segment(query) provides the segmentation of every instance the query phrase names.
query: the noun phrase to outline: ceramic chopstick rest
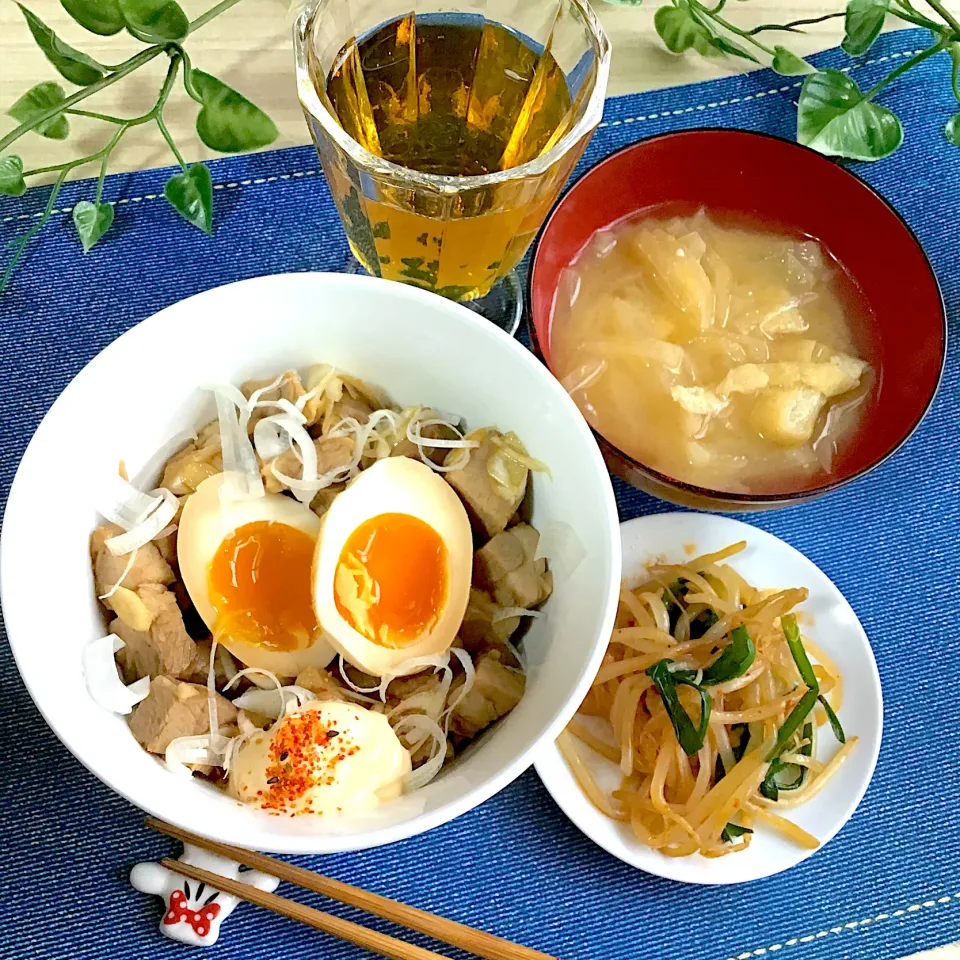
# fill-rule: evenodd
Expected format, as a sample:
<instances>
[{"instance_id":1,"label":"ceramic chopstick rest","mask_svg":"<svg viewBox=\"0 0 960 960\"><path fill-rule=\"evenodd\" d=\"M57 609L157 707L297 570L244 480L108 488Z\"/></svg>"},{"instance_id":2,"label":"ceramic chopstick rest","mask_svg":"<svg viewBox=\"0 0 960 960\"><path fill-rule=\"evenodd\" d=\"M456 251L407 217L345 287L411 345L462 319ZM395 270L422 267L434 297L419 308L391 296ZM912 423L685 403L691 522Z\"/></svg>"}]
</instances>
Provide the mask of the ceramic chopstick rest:
<instances>
[{"instance_id":1,"label":"ceramic chopstick rest","mask_svg":"<svg viewBox=\"0 0 960 960\"><path fill-rule=\"evenodd\" d=\"M240 901L236 897L173 873L157 862L140 862L133 867L130 874L130 883L137 890L161 897L166 907L160 923L160 933L172 939L194 946L210 946L217 942L222 922L229 916ZM245 869L238 863L186 843L183 852L177 860L243 882L267 892L275 891L280 881L276 878L258 871Z\"/></svg>"}]
</instances>

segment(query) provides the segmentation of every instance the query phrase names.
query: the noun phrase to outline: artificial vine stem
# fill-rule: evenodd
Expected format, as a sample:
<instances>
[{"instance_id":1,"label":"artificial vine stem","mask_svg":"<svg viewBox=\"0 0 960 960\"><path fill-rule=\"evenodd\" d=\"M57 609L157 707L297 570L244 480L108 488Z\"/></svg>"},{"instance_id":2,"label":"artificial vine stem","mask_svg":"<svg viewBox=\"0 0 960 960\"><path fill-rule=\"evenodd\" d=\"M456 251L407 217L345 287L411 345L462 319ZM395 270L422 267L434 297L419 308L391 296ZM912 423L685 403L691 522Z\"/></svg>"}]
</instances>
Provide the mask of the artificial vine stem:
<instances>
[{"instance_id":1,"label":"artificial vine stem","mask_svg":"<svg viewBox=\"0 0 960 960\"><path fill-rule=\"evenodd\" d=\"M184 173L187 172L188 168L186 163L167 128L161 112L156 118L156 122L159 130Z\"/></svg>"},{"instance_id":2,"label":"artificial vine stem","mask_svg":"<svg viewBox=\"0 0 960 960\"><path fill-rule=\"evenodd\" d=\"M150 113L158 128L184 172L187 170L187 166L166 126L163 115L164 106L174 85L179 68L184 56L181 48L177 48L176 52L172 53L169 68L156 103Z\"/></svg>"},{"instance_id":3,"label":"artificial vine stem","mask_svg":"<svg viewBox=\"0 0 960 960\"><path fill-rule=\"evenodd\" d=\"M118 130L106 145L93 153L77 159L54 165L24 171L23 176L27 177L44 173L59 171L68 172L76 167L82 166L109 155L109 154L129 128L147 122L149 115L145 115L128 121L124 121Z\"/></svg>"},{"instance_id":4,"label":"artificial vine stem","mask_svg":"<svg viewBox=\"0 0 960 960\"><path fill-rule=\"evenodd\" d=\"M905 8L909 13L916 17L926 25L937 31L942 29L941 25L937 22L927 18L914 7L910 0L894 0L894 2L899 3L901 7Z\"/></svg>"},{"instance_id":5,"label":"artificial vine stem","mask_svg":"<svg viewBox=\"0 0 960 960\"><path fill-rule=\"evenodd\" d=\"M27 244L42 228L50 217L54 208L56 199L68 173L68 169L63 169L52 187L48 201L43 213L37 223L16 242L16 250L11 260L0 279L0 291L4 288Z\"/></svg>"},{"instance_id":6,"label":"artificial vine stem","mask_svg":"<svg viewBox=\"0 0 960 960\"><path fill-rule=\"evenodd\" d=\"M757 40L750 32L737 27L702 4L697 0L689 0L691 9L702 15L706 16L731 33L744 39L770 56L774 56L774 50Z\"/></svg>"},{"instance_id":7,"label":"artificial vine stem","mask_svg":"<svg viewBox=\"0 0 960 960\"><path fill-rule=\"evenodd\" d=\"M178 52L173 52L170 56L170 61L164 81L155 104L151 111L146 116L153 118L161 111L172 90L180 64L182 58Z\"/></svg>"},{"instance_id":8,"label":"artificial vine stem","mask_svg":"<svg viewBox=\"0 0 960 960\"><path fill-rule=\"evenodd\" d=\"M202 27L207 23L235 5L241 0L223 0L202 14L189 24L188 35L191 34Z\"/></svg>"},{"instance_id":9,"label":"artificial vine stem","mask_svg":"<svg viewBox=\"0 0 960 960\"><path fill-rule=\"evenodd\" d=\"M22 123L0 139L0 152L31 130L62 136L68 134L66 116L83 117L111 125L108 142L88 155L24 171L20 156L5 157L0 172L0 195L21 196L28 187L24 180L43 173L55 175L44 209L25 233L11 244L12 259L0 273L1 294L25 249L54 213L70 213L55 207L67 177L77 168L97 162L97 173L89 198L73 204L73 220L85 253L98 243L113 223L114 206L103 201L110 159L129 129L154 122L181 169L164 186L164 196L172 208L194 227L212 233L213 210L210 171L202 161L189 166L167 126L164 111L182 70L186 92L204 108L196 123L198 137L210 149L226 153L266 146L277 138L277 126L261 109L214 76L197 74L204 84L194 83L192 64L180 41L236 5L241 0L221 0L190 22L177 0L136 0L121 10L113 0L101 11L101 0L82 0L65 8L72 18L90 32L100 32L104 9L114 23L147 46L120 64L104 65L67 46L26 7L21 7L32 33L58 72L71 82L91 76L97 79L66 97L60 85L48 82L36 85L22 97ZM137 117L123 117L84 108L82 102L163 54L169 62L152 108ZM75 63L97 68L84 74L68 68ZM43 124L57 119L57 131L44 130Z\"/></svg>"},{"instance_id":10,"label":"artificial vine stem","mask_svg":"<svg viewBox=\"0 0 960 960\"><path fill-rule=\"evenodd\" d=\"M761 62L755 51L771 57L774 70L787 76L810 70L815 86L803 81L799 102L798 140L832 155L868 160L886 157L898 147L904 133L896 115L883 114L869 102L909 70L948 48L952 56L951 92L960 104L960 18L946 9L944 0L925 0L925 7L934 11L933 18L919 11L919 0L848 0L845 11L798 19L783 24L765 23L746 30L720 15L728 9L728 0L673 0L656 12L657 31L674 53L693 48L705 55L727 54ZM65 178L73 169L99 160L94 202L100 208L109 158L129 129L153 121L183 172L173 175L167 185L178 182L178 189L164 192L171 205L192 225L209 233L212 215L211 193L196 190L196 179L183 176L196 171L209 184L209 171L202 162L189 168L165 123L164 110L182 67L184 89L206 112L198 117L197 130L206 146L224 153L266 146L278 136L276 126L261 110L214 77L196 74L204 83L194 83L194 69L181 41L241 1L221 0L190 22L176 0L146 0L147 8L167 8L176 13L176 28L162 28L142 10L126 10L117 23L148 46L119 65L99 64L77 51L61 50L63 62L51 55L55 68L71 77L63 61L96 65L98 79L46 109L38 106L51 98L25 95L27 120L0 139L0 153L26 133L62 116L84 117L114 126L113 136L103 148L82 158L24 171L19 157L10 157L3 170L2 193L18 196L27 188L23 178L45 173L57 174L45 208L37 221L14 245L13 259L0 278L1 292L27 244L49 220ZM863 94L855 83L832 71L818 71L786 47L771 48L756 37L769 32L802 33L805 27L843 17L846 21L844 48L864 54L876 37L885 14L933 32L932 45L904 61ZM138 117L122 118L76 106L162 54L170 59L165 77L152 109ZM84 202L78 224L85 251L98 241L110 224L103 220L94 222L91 230L89 203ZM89 0L68 11L83 27L98 32L93 12L100 0ZM960 113L955 113L943 129L949 143L960 146ZM825 111L818 98L826 91L844 95L839 110ZM844 125L843 115L856 111L857 123ZM23 8L32 30L36 27L34 14ZM46 25L43 30L61 43ZM731 39L740 38L749 48ZM192 185L192 196L183 192ZM859 96L846 96L855 89Z\"/></svg>"},{"instance_id":11,"label":"artificial vine stem","mask_svg":"<svg viewBox=\"0 0 960 960\"><path fill-rule=\"evenodd\" d=\"M80 102L106 88L161 54L171 49L181 50L180 46L164 43L151 46L118 65L106 68L111 71L101 79L80 89L59 103L22 124L0 139L0 152L23 135L47 121L69 110L76 103ZM191 34L236 4L241 0L222 0L190 23L187 34ZM109 118L103 115L81 114L76 115L90 115L108 122L126 122L115 118Z\"/></svg>"},{"instance_id":12,"label":"artificial vine stem","mask_svg":"<svg viewBox=\"0 0 960 960\"><path fill-rule=\"evenodd\" d=\"M928 58L945 50L950 41L945 38L906 61L896 68L882 80L863 95L863 100L871 100L880 92L899 77Z\"/></svg>"},{"instance_id":13,"label":"artificial vine stem","mask_svg":"<svg viewBox=\"0 0 960 960\"><path fill-rule=\"evenodd\" d=\"M24 177L62 170L66 172L102 158L104 168L112 151L129 128L160 119L163 106L173 87L179 66L180 56L173 52L167 73L157 101L151 110L135 118L124 119L102 115L96 115L97 119L116 124L120 127L111 140L102 148L94 153L81 158L50 166L32 169L24 172ZM98 184L98 194L102 184ZM164 136L169 137L167 132Z\"/></svg>"},{"instance_id":14,"label":"artificial vine stem","mask_svg":"<svg viewBox=\"0 0 960 960\"><path fill-rule=\"evenodd\" d=\"M960 22L945 8L940 0L927 0L927 3L937 12L956 34L955 39L960 39Z\"/></svg>"},{"instance_id":15,"label":"artificial vine stem","mask_svg":"<svg viewBox=\"0 0 960 960\"><path fill-rule=\"evenodd\" d=\"M899 19L938 33L942 33L943 28L941 24L924 16L917 11L909 4L902 3L900 8L890 8L889 13Z\"/></svg>"},{"instance_id":16,"label":"artificial vine stem","mask_svg":"<svg viewBox=\"0 0 960 960\"><path fill-rule=\"evenodd\" d=\"M784 32L802 32L799 28L804 26L813 25L838 18L845 17L845 12L838 12L812 18L799 19L782 25L772 24L762 24L745 32L745 36L753 36L762 32L769 32L773 31Z\"/></svg>"},{"instance_id":17,"label":"artificial vine stem","mask_svg":"<svg viewBox=\"0 0 960 960\"><path fill-rule=\"evenodd\" d=\"M104 149L98 180L95 193L94 205L99 206L101 200L103 187L108 167L111 151L119 142L128 127L124 124L118 130L113 139L108 147Z\"/></svg>"},{"instance_id":18,"label":"artificial vine stem","mask_svg":"<svg viewBox=\"0 0 960 960\"><path fill-rule=\"evenodd\" d=\"M184 88L189 97L198 103L203 104L203 99L193 84L193 70L191 60L186 50L179 46L179 50L184 62L184 73L183 78Z\"/></svg>"},{"instance_id":19,"label":"artificial vine stem","mask_svg":"<svg viewBox=\"0 0 960 960\"><path fill-rule=\"evenodd\" d=\"M66 115L85 117L115 124L121 124L127 122L125 119L92 111L68 109L63 111Z\"/></svg>"},{"instance_id":20,"label":"artificial vine stem","mask_svg":"<svg viewBox=\"0 0 960 960\"><path fill-rule=\"evenodd\" d=\"M24 134L29 131L64 112L68 108L116 82L165 51L165 45L157 45L137 54L118 66L117 70L99 80L79 90L64 100L16 128L0 140L0 152Z\"/></svg>"}]
</instances>

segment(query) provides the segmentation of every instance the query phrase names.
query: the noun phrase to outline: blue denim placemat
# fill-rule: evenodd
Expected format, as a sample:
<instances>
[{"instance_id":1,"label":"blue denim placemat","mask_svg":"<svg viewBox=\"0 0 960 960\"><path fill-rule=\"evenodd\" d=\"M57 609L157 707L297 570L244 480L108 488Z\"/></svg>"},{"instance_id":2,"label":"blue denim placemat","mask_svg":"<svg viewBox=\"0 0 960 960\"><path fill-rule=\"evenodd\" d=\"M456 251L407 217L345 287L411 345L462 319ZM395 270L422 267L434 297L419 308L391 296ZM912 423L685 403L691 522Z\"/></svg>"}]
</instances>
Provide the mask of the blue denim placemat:
<instances>
[{"instance_id":1,"label":"blue denim placemat","mask_svg":"<svg viewBox=\"0 0 960 960\"><path fill-rule=\"evenodd\" d=\"M741 960L780 953L803 960L898 956L960 938L960 763L957 759L960 603L956 529L960 513L960 450L956 422L959 358L954 340L940 397L919 431L900 453L866 479L815 503L749 519L794 544L828 572L853 605L872 639L885 688L885 738L875 779L853 820L824 850L784 875L737 888L696 888L652 878L617 862L582 836L558 811L531 770L489 803L429 834L381 850L302 860L307 866L572 960ZM116 223L108 240L84 258L69 223L69 206L93 192L89 182L66 187L56 219L33 246L0 306L0 501L4 501L18 461L41 415L77 371L114 337L165 305L218 284L272 272L338 269L348 251L312 149L300 148L213 162L217 232L213 241L182 224L159 196L168 170L110 177L104 196L116 202ZM160 901L134 892L125 881L131 863L170 853L173 845L143 829L139 812L108 791L69 756L35 712L5 645L0 650L0 837L0 957L21 960L148 960L185 955L188 949L159 936ZM960 151L945 144L940 130L952 111L947 58L939 57L906 76L884 99L905 119L906 144L893 159L856 168L903 212L933 260L954 326L960 318L960 280L956 220L960 194ZM580 169L635 138L696 125L737 126L793 136L798 82L762 73L611 100ZM362 951L243 904L226 923L212 957L269 960L298 956L354 960ZM928 41L920 30L885 35L853 71L863 87ZM34 192L0 203L1 246L36 217L46 198ZM617 492L623 519L666 507L618 483ZM822 65L846 65L845 56L831 51L816 59ZM38 528L53 530L55 514L37 518ZM49 577L55 598L56 560L52 550ZM710 177L710 157L703 157L702 176Z\"/></svg>"}]
</instances>

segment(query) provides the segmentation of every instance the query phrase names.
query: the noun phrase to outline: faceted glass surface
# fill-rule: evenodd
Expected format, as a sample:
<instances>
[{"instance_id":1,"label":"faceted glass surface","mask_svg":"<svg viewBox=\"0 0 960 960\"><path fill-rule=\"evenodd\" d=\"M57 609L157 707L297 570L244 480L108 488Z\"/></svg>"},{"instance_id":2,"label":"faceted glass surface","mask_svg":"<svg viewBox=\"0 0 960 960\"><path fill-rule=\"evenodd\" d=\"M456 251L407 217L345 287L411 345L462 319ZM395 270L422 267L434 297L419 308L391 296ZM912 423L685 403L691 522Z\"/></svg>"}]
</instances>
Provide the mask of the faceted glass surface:
<instances>
[{"instance_id":1,"label":"faceted glass surface","mask_svg":"<svg viewBox=\"0 0 960 960\"><path fill-rule=\"evenodd\" d=\"M585 0L550 0L544 3L510 0L465 0L452 11L446 5L417 0L415 8L399 0L318 0L301 13L295 28L299 96L353 253L370 274L419 285L457 301L482 297L521 260L599 121L609 65L608 41Z\"/></svg>"}]
</instances>

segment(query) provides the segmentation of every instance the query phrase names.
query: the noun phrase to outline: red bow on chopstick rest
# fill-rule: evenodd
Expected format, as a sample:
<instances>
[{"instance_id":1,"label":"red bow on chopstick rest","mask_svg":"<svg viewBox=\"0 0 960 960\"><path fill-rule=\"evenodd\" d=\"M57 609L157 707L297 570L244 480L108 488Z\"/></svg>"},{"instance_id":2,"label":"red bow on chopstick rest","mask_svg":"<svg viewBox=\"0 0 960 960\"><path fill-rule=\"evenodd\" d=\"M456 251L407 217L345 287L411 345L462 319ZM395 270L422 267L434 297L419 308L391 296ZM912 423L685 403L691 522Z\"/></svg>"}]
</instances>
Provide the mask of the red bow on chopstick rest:
<instances>
[{"instance_id":1,"label":"red bow on chopstick rest","mask_svg":"<svg viewBox=\"0 0 960 960\"><path fill-rule=\"evenodd\" d=\"M198 936L204 937L209 933L211 921L217 917L221 908L217 903L208 904L200 907L199 912L189 907L184 892L180 890L176 890L171 893L169 908L163 919L163 925L172 925L182 921L186 922Z\"/></svg>"}]
</instances>

